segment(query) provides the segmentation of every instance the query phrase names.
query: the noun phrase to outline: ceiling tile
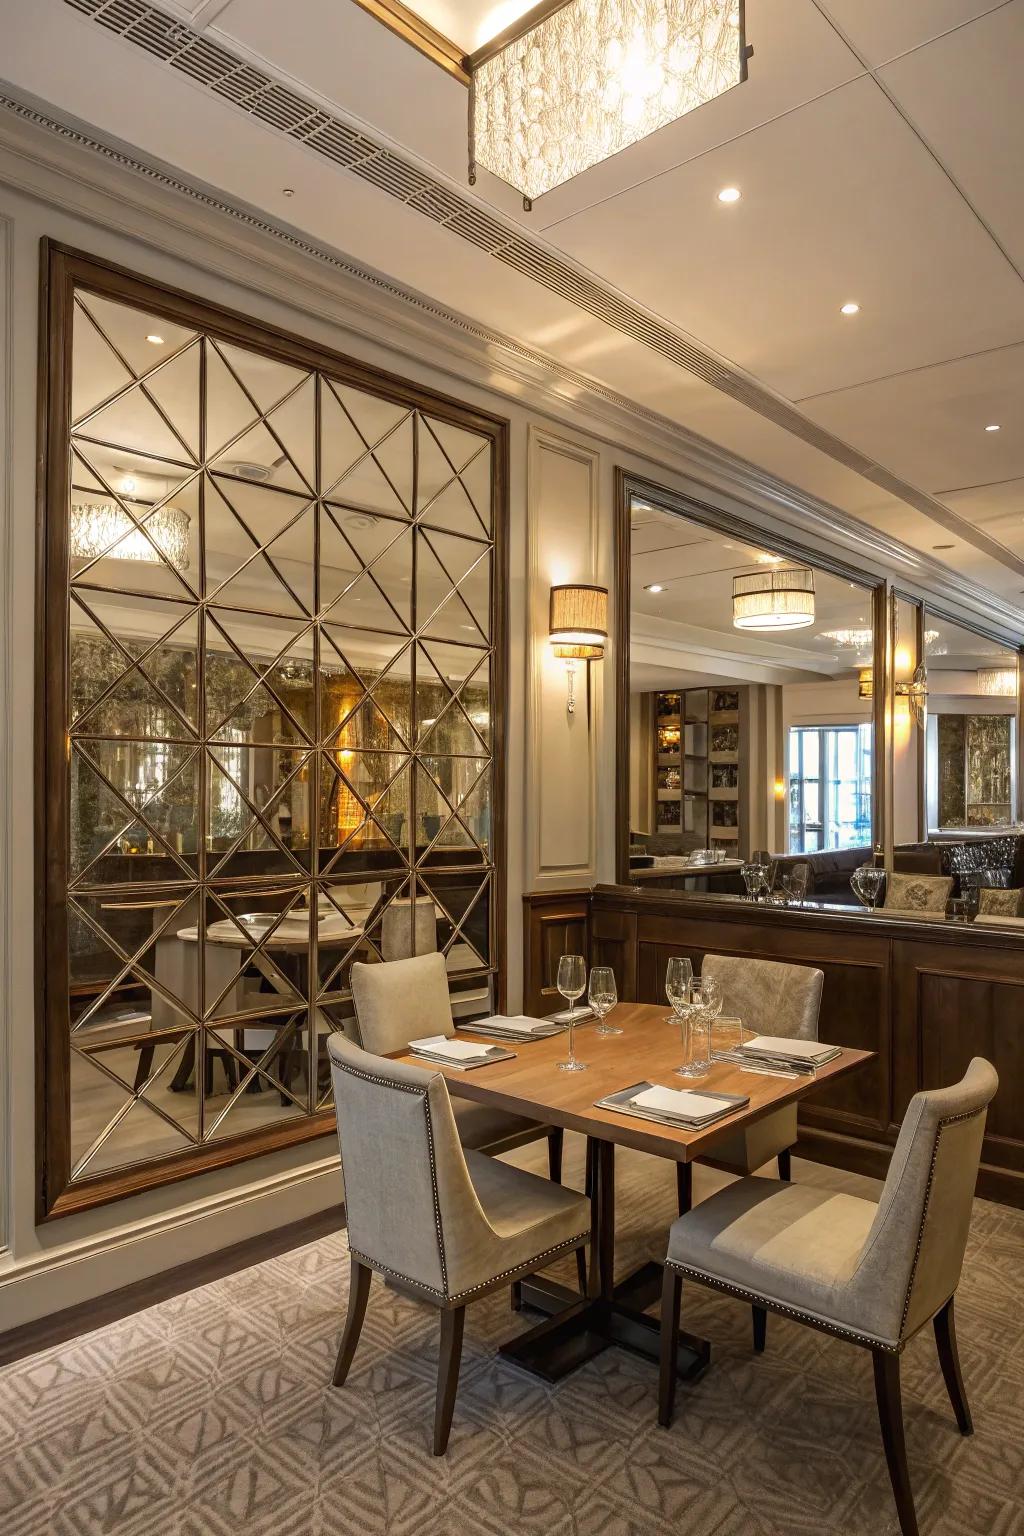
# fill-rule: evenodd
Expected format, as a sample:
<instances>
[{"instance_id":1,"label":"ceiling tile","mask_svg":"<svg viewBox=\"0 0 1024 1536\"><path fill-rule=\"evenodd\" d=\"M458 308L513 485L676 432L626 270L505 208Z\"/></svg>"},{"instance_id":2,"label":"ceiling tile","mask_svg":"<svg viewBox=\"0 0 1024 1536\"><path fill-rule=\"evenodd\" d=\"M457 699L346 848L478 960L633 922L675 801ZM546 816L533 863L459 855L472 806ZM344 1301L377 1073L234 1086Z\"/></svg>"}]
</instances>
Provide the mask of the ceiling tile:
<instances>
[{"instance_id":1,"label":"ceiling tile","mask_svg":"<svg viewBox=\"0 0 1024 1536\"><path fill-rule=\"evenodd\" d=\"M932 492L1024 476L1024 348L1023 344L958 359L940 366L912 371L801 401L802 412L912 483ZM998 432L985 431L988 425L999 425Z\"/></svg>"},{"instance_id":2,"label":"ceiling tile","mask_svg":"<svg viewBox=\"0 0 1024 1536\"><path fill-rule=\"evenodd\" d=\"M872 68L925 43L1006 2L1006 0L819 0L820 8L829 14Z\"/></svg>"},{"instance_id":3,"label":"ceiling tile","mask_svg":"<svg viewBox=\"0 0 1024 1536\"><path fill-rule=\"evenodd\" d=\"M892 64L880 76L1016 263L1024 271L1024 198L1021 193L1021 152L1024 141L1024 87L1021 76L1024 59L1024 0L1015 0L961 30Z\"/></svg>"},{"instance_id":4,"label":"ceiling tile","mask_svg":"<svg viewBox=\"0 0 1024 1536\"><path fill-rule=\"evenodd\" d=\"M569 220L550 235L565 250L703 342L795 399L1015 340L1024 334L1024 287L928 152L872 79L865 76L721 149ZM717 202L717 189L731 182L742 188L742 201L727 208ZM841 303L854 299L863 311L850 321L838 314Z\"/></svg>"},{"instance_id":5,"label":"ceiling tile","mask_svg":"<svg viewBox=\"0 0 1024 1536\"><path fill-rule=\"evenodd\" d=\"M1024 544L1024 478L942 492L941 499L971 523L984 528L986 532L1012 547L1018 548Z\"/></svg>"}]
</instances>

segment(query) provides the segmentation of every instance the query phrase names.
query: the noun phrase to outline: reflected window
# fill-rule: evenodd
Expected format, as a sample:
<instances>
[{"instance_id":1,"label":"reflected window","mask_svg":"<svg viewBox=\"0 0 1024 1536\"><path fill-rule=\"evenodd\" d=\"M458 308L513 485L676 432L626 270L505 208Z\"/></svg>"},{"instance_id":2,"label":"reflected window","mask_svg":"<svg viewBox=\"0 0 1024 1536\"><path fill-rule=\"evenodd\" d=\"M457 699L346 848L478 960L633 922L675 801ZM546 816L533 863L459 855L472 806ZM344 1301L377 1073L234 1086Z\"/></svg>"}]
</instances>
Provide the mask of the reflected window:
<instances>
[{"instance_id":1,"label":"reflected window","mask_svg":"<svg viewBox=\"0 0 1024 1536\"><path fill-rule=\"evenodd\" d=\"M872 726L863 724L856 726L791 728L789 735L789 852L810 852L871 845Z\"/></svg>"},{"instance_id":2,"label":"reflected window","mask_svg":"<svg viewBox=\"0 0 1024 1536\"><path fill-rule=\"evenodd\" d=\"M49 1027L64 1030L70 1104L64 1185L231 1139L300 1125L330 1105L326 1035L351 1026L350 967L437 949L445 958L460 1010L486 1011L497 962L494 915L495 449L501 425L424 395L412 406L401 389L307 361L301 350L189 319L189 305L154 294L154 311L126 302L99 266L55 255L90 276L66 288L70 335L67 419L49 424L67 452L66 499L51 495L48 536L55 622L66 622L66 680L50 678L49 778L66 812L67 842L47 851L61 875L68 922L47 927L53 989Z\"/></svg>"}]
</instances>

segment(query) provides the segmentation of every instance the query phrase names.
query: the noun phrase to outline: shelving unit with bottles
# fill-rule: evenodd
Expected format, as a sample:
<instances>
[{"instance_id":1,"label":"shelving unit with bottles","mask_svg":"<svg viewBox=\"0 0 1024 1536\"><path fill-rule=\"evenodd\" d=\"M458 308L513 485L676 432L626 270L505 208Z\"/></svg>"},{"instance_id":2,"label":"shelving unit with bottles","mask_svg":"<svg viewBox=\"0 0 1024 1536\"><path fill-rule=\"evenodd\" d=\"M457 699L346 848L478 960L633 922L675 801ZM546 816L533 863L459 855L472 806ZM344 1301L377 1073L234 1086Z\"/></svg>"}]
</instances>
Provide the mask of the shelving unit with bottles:
<instances>
[{"instance_id":1,"label":"shelving unit with bottles","mask_svg":"<svg viewBox=\"0 0 1024 1536\"><path fill-rule=\"evenodd\" d=\"M685 834L688 846L719 846L731 854L744 852L742 803L743 781L741 745L743 726L744 689L707 687L654 694L654 769L657 832Z\"/></svg>"},{"instance_id":2,"label":"shelving unit with bottles","mask_svg":"<svg viewBox=\"0 0 1024 1536\"><path fill-rule=\"evenodd\" d=\"M741 789L741 695L740 689L714 688L707 690L709 743L708 766L708 792L710 812L709 847L719 846L734 854L740 851L742 842Z\"/></svg>"}]
</instances>

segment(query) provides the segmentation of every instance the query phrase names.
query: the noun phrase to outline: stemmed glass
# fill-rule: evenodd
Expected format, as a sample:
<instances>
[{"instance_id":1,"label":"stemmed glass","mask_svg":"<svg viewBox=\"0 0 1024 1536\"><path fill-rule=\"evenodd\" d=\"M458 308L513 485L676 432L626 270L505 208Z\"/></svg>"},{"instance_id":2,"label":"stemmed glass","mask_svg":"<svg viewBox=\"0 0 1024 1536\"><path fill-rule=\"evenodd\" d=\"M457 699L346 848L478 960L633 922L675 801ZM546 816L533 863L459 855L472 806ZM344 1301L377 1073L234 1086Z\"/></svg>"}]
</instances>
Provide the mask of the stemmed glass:
<instances>
[{"instance_id":1,"label":"stemmed glass","mask_svg":"<svg viewBox=\"0 0 1024 1536\"><path fill-rule=\"evenodd\" d=\"M575 1071L586 1070L586 1064L579 1062L575 1055L574 1032L576 1016L575 1003L584 992L586 984L586 969L584 959L581 955L563 955L559 961L556 983L559 992L569 1004L568 1035L568 1057L566 1061L557 1063L560 1070Z\"/></svg>"},{"instance_id":2,"label":"stemmed glass","mask_svg":"<svg viewBox=\"0 0 1024 1536\"><path fill-rule=\"evenodd\" d=\"M753 901L757 901L766 884L766 873L764 867L758 863L750 862L744 864L740 870L748 898Z\"/></svg>"},{"instance_id":3,"label":"stemmed glass","mask_svg":"<svg viewBox=\"0 0 1024 1536\"><path fill-rule=\"evenodd\" d=\"M681 1043L685 1061L675 1070L678 1075L688 1079L701 1078L707 1075L711 1067L710 1040L713 1002L712 997L717 984L709 977L703 983L699 977L691 982L688 1001L680 1012ZM718 987L718 1008L721 1009L721 993Z\"/></svg>"},{"instance_id":4,"label":"stemmed glass","mask_svg":"<svg viewBox=\"0 0 1024 1536\"><path fill-rule=\"evenodd\" d=\"M691 961L686 957L673 956L669 959L666 972L665 987L666 996L673 1010L672 1015L665 1020L669 1023L681 1023L680 1007L688 1001L690 985L693 973Z\"/></svg>"},{"instance_id":5,"label":"stemmed glass","mask_svg":"<svg viewBox=\"0 0 1024 1536\"><path fill-rule=\"evenodd\" d=\"M589 982L588 1001L598 1021L595 1033L603 1035L620 1035L624 1031L618 1026L604 1022L607 1016L618 1003L616 983L612 967L596 966L591 969Z\"/></svg>"}]
</instances>

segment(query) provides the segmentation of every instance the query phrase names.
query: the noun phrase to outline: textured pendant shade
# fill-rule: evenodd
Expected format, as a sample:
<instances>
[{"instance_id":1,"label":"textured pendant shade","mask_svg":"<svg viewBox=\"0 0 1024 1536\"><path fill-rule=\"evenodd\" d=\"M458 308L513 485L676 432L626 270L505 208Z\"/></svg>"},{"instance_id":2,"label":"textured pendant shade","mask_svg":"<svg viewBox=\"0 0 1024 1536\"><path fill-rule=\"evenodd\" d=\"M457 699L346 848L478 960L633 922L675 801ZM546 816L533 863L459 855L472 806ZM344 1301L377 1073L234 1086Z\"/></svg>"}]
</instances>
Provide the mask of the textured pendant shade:
<instances>
[{"instance_id":1,"label":"textured pendant shade","mask_svg":"<svg viewBox=\"0 0 1024 1536\"><path fill-rule=\"evenodd\" d=\"M745 78L747 52L744 39L743 0L570 0L566 4L545 7L548 13L532 25L516 25L470 58L471 184L478 164L522 192L527 199L536 198L721 94Z\"/></svg>"},{"instance_id":2,"label":"textured pendant shade","mask_svg":"<svg viewBox=\"0 0 1024 1536\"><path fill-rule=\"evenodd\" d=\"M163 559L177 570L188 570L190 516L180 509L167 504L147 516L143 508L136 515L146 530L145 534L121 507L111 503L76 503L71 507L70 528L70 551L73 558L89 560L104 556L111 559L138 561L157 564Z\"/></svg>"},{"instance_id":3,"label":"textured pendant shade","mask_svg":"<svg viewBox=\"0 0 1024 1536\"><path fill-rule=\"evenodd\" d=\"M608 595L606 589L594 586L574 585L552 586L550 596L549 632L556 656L565 659L599 659L603 656L607 633Z\"/></svg>"},{"instance_id":4,"label":"textured pendant shade","mask_svg":"<svg viewBox=\"0 0 1024 1536\"><path fill-rule=\"evenodd\" d=\"M773 631L797 629L813 625L815 614L814 576L810 569L800 567L791 569L774 569L733 578L733 624L737 629L755 631Z\"/></svg>"}]
</instances>

